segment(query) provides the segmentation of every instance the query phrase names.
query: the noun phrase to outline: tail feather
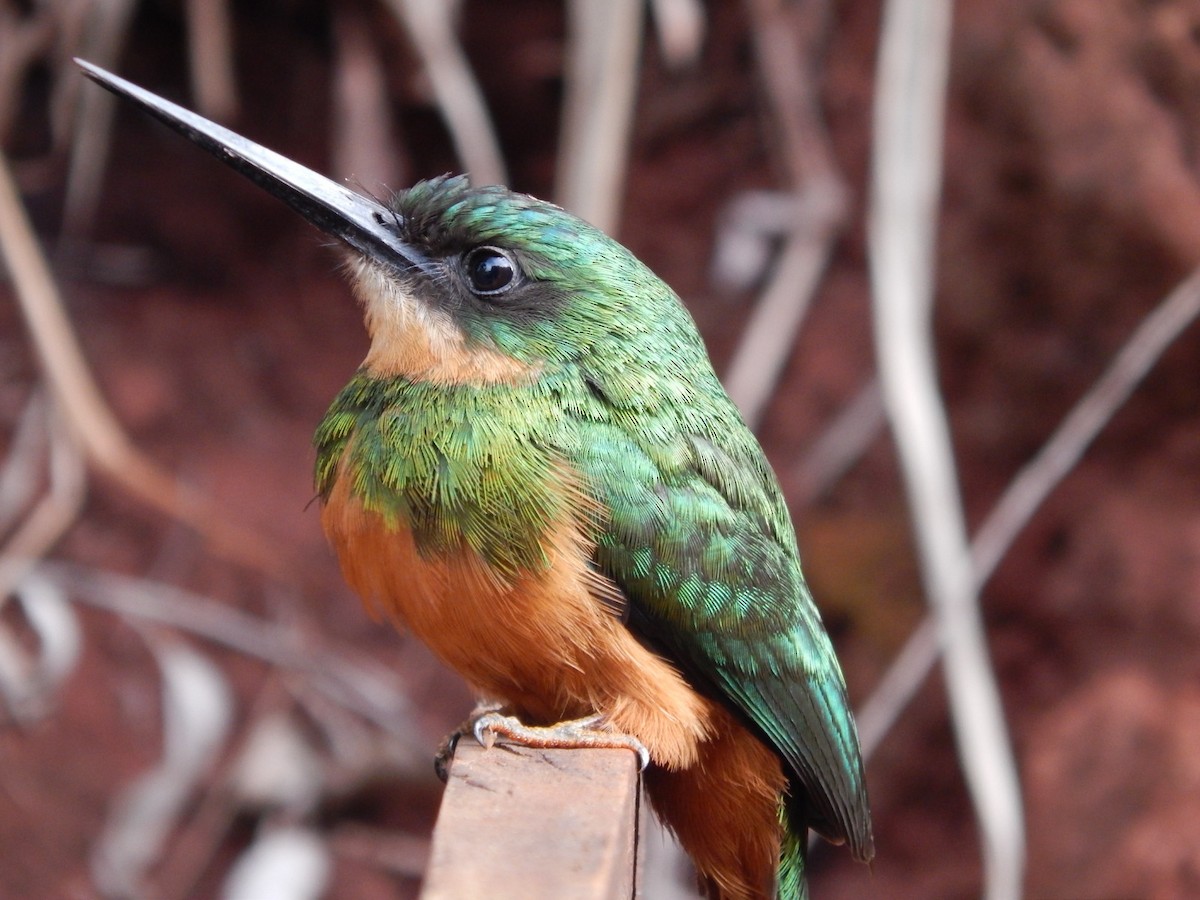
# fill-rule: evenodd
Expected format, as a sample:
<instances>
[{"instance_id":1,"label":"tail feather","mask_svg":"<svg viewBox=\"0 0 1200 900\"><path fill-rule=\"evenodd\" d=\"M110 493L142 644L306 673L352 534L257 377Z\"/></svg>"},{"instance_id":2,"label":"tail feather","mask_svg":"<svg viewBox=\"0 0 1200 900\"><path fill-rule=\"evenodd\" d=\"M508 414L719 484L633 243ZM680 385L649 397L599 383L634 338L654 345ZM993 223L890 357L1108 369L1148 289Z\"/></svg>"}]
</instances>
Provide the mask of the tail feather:
<instances>
[{"instance_id":1,"label":"tail feather","mask_svg":"<svg viewBox=\"0 0 1200 900\"><path fill-rule=\"evenodd\" d=\"M776 900L808 900L809 896L806 875L806 860L808 840L808 832L803 815L794 809L788 809L795 804L790 804L786 795L782 800L779 810L780 823L782 827L782 839L776 885Z\"/></svg>"}]
</instances>

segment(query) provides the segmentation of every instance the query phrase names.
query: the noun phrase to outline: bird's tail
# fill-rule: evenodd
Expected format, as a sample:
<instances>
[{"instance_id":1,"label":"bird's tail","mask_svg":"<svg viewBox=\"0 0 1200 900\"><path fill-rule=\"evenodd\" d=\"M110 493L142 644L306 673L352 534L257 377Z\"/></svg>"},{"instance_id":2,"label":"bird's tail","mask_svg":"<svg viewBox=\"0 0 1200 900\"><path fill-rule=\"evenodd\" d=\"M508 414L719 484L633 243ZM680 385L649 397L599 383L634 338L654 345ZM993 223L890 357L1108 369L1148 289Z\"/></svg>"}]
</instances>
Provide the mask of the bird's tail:
<instances>
[{"instance_id":1,"label":"bird's tail","mask_svg":"<svg viewBox=\"0 0 1200 900\"><path fill-rule=\"evenodd\" d=\"M790 809L786 796L781 799L779 814L783 835L776 884L776 900L808 900L809 896L806 877L807 829L804 817L796 810Z\"/></svg>"}]
</instances>

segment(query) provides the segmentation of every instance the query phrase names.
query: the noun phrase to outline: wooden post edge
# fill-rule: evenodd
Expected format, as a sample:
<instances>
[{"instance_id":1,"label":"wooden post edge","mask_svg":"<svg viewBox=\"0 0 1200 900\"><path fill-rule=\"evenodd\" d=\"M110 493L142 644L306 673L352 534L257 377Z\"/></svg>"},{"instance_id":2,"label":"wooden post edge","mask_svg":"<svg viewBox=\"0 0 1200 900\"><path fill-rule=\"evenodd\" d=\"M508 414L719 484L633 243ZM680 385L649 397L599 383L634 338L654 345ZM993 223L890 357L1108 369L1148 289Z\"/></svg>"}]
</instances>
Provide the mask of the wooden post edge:
<instances>
[{"instance_id":1,"label":"wooden post edge","mask_svg":"<svg viewBox=\"0 0 1200 900\"><path fill-rule=\"evenodd\" d=\"M500 742L486 750L469 739L461 740L456 751L435 829L421 900L467 900L486 896L490 900L628 900L637 896L642 808L638 756L624 749L542 749Z\"/></svg>"}]
</instances>

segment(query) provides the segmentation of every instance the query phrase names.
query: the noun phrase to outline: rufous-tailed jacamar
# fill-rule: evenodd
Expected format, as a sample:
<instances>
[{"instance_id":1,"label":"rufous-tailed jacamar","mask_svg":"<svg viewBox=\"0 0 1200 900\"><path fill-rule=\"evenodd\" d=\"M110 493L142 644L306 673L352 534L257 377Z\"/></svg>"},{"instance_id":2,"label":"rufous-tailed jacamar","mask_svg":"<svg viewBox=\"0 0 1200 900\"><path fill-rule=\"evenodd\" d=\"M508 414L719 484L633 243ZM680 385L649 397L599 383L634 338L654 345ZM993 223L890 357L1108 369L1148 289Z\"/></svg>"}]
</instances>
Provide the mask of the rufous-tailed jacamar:
<instances>
[{"instance_id":1,"label":"rufous-tailed jacamar","mask_svg":"<svg viewBox=\"0 0 1200 900\"><path fill-rule=\"evenodd\" d=\"M838 662L801 574L793 526L772 469L716 377L693 321L675 294L620 244L556 206L497 186L473 187L464 177L436 177L378 203L88 64L87 75L138 103L350 246L350 274L372 339L366 361L333 403L316 434L316 484L324 505L321 520L350 585L370 604L412 631L475 688L533 727L588 718L591 728L566 733L632 736L649 753L645 781L653 806L690 853L712 897L794 899L805 895L804 852L809 827L870 860L873 841L859 747Z\"/></svg>"}]
</instances>

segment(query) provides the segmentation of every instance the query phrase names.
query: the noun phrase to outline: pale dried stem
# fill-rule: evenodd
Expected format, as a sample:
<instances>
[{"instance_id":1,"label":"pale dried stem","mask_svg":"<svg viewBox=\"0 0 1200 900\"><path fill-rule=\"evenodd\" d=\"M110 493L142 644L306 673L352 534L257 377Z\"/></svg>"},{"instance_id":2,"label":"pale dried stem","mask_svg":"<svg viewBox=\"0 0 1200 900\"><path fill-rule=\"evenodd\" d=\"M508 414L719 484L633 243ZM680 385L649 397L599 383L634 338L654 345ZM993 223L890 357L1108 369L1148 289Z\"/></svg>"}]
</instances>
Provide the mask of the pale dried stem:
<instances>
[{"instance_id":1,"label":"pale dried stem","mask_svg":"<svg viewBox=\"0 0 1200 900\"><path fill-rule=\"evenodd\" d=\"M0 549L0 604L10 595L41 557L45 555L77 519L86 495L86 473L84 460L76 440L54 409L49 409L47 428L50 437L49 490L35 505L9 539Z\"/></svg>"},{"instance_id":2,"label":"pale dried stem","mask_svg":"<svg viewBox=\"0 0 1200 900\"><path fill-rule=\"evenodd\" d=\"M9 453L0 472L0 537L8 532L24 510L31 504L37 492L41 457L49 443L46 422L46 406L42 394L34 390L19 417L9 447Z\"/></svg>"},{"instance_id":3,"label":"pale dried stem","mask_svg":"<svg viewBox=\"0 0 1200 900\"><path fill-rule=\"evenodd\" d=\"M213 863L240 810L233 792L226 789L204 791L184 820L178 823L171 853L156 869L152 894L163 897L196 897L198 883ZM247 738L262 718L290 701L282 687L281 672L274 671L259 687L248 705L234 734L210 778L211 784L227 786L238 763L238 757L244 752Z\"/></svg>"},{"instance_id":4,"label":"pale dried stem","mask_svg":"<svg viewBox=\"0 0 1200 900\"><path fill-rule=\"evenodd\" d=\"M815 53L812 46L802 52L797 40L802 32L815 32L812 27L801 28L778 0L749 0L756 56L788 175L790 191L796 196L798 213L780 257L748 323L723 380L750 427L757 426L791 352L798 331L825 270L846 214L847 190L835 166L807 59ZM806 16L818 16L820 9L805 9Z\"/></svg>"},{"instance_id":5,"label":"pale dried stem","mask_svg":"<svg viewBox=\"0 0 1200 900\"><path fill-rule=\"evenodd\" d=\"M155 763L121 788L110 807L106 820L90 854L91 876L102 897L137 897L146 894L146 876L161 857L170 836L176 829L197 787L208 778L228 735L234 712L231 686L217 665L174 635L134 622L131 626L142 636L159 672L162 750Z\"/></svg>"},{"instance_id":6,"label":"pale dried stem","mask_svg":"<svg viewBox=\"0 0 1200 900\"><path fill-rule=\"evenodd\" d=\"M408 33L427 73L437 102L451 135L458 156L475 184L506 184L507 176L498 140L493 129L483 96L455 34L452 19L453 4L440 0L386 0L386 4Z\"/></svg>"},{"instance_id":7,"label":"pale dried stem","mask_svg":"<svg viewBox=\"0 0 1200 900\"><path fill-rule=\"evenodd\" d=\"M334 171L338 177L351 179L374 195L380 186L399 187L409 181L404 158L393 137L394 120L385 67L367 22L359 10L352 6L337 6L332 13L335 44L333 153Z\"/></svg>"},{"instance_id":8,"label":"pale dried stem","mask_svg":"<svg viewBox=\"0 0 1200 900\"><path fill-rule=\"evenodd\" d=\"M1020 897L1025 861L1025 840L1020 788L995 676L989 657L969 551L948 425L935 374L932 326L934 244L941 175L944 101L950 38L950 4L944 0L891 0L886 4L876 86L875 125L869 245L876 345L884 402L892 427L909 496L926 592L941 633L948 697L962 766L980 826L984 866L984 896L992 900Z\"/></svg>"},{"instance_id":9,"label":"pale dried stem","mask_svg":"<svg viewBox=\"0 0 1200 900\"><path fill-rule=\"evenodd\" d=\"M812 75L814 62L819 53L818 40L821 32L816 23L824 13L827 0L795 6L780 0L747 0L758 69L782 152L782 163L787 169L790 186L796 190L811 182L833 181L844 192L844 183L839 174L821 113L819 99Z\"/></svg>"},{"instance_id":10,"label":"pale dried stem","mask_svg":"<svg viewBox=\"0 0 1200 900\"><path fill-rule=\"evenodd\" d=\"M706 29L706 11L700 0L649 0L660 50L669 68L680 69L695 63L701 55Z\"/></svg>"},{"instance_id":11,"label":"pale dried stem","mask_svg":"<svg viewBox=\"0 0 1200 900\"><path fill-rule=\"evenodd\" d=\"M45 259L35 239L9 171L7 161L0 154L0 250L12 276L20 311L29 331L38 360L57 403L87 458L101 471L139 499L196 529L210 541L215 551L229 559L266 572L288 582L296 568L286 565L280 552L254 532L233 523L203 495L183 485L143 455L132 444L105 403L88 368Z\"/></svg>"},{"instance_id":12,"label":"pale dried stem","mask_svg":"<svg viewBox=\"0 0 1200 900\"><path fill-rule=\"evenodd\" d=\"M1094 439L1122 405L1171 343L1200 317L1200 267L1171 292L1151 314L1147 316L1117 354L1105 372L1072 409L1036 456L1021 469L979 528L971 545L972 572L977 589L981 589L1018 536L1055 487L1071 472ZM936 622L928 616L911 636L857 717L864 754L871 754L915 695L936 662L940 650Z\"/></svg>"},{"instance_id":13,"label":"pale dried stem","mask_svg":"<svg viewBox=\"0 0 1200 900\"><path fill-rule=\"evenodd\" d=\"M77 94L78 106L72 139L65 194L62 232L67 254L73 253L80 238L90 231L98 205L111 145L116 99L110 92L93 90ZM134 9L134 0L99 0L88 9L87 25L81 35L80 55L105 68L113 68L128 33ZM59 78L78 77L65 75L60 68Z\"/></svg>"},{"instance_id":14,"label":"pale dried stem","mask_svg":"<svg viewBox=\"0 0 1200 900\"><path fill-rule=\"evenodd\" d=\"M197 106L207 117L220 121L227 121L238 114L239 101L234 62L233 31L228 0L187 0L186 7L188 31L187 39L191 87Z\"/></svg>"},{"instance_id":15,"label":"pale dried stem","mask_svg":"<svg viewBox=\"0 0 1200 900\"><path fill-rule=\"evenodd\" d=\"M54 5L57 36L56 61L50 108L50 114L54 148L56 152L66 147L73 137L75 126L80 120L79 102L83 79L78 77L78 69L72 61L75 56L92 54L95 30L91 24L93 16L93 0L59 0Z\"/></svg>"},{"instance_id":16,"label":"pale dried stem","mask_svg":"<svg viewBox=\"0 0 1200 900\"><path fill-rule=\"evenodd\" d=\"M1076 465L1086 449L1174 340L1200 316L1200 271L1198 267L1182 282L1145 318L1114 358L1109 367L1069 413L1037 455L1016 476L977 533L972 544L972 560L977 582L981 585L988 579L1016 537L1051 491Z\"/></svg>"},{"instance_id":17,"label":"pale dried stem","mask_svg":"<svg viewBox=\"0 0 1200 900\"><path fill-rule=\"evenodd\" d=\"M555 195L558 203L605 232L613 235L618 227L625 175L627 170L641 48L643 4L638 0L568 0L568 44L565 71L566 90L558 157Z\"/></svg>"},{"instance_id":18,"label":"pale dried stem","mask_svg":"<svg viewBox=\"0 0 1200 900\"><path fill-rule=\"evenodd\" d=\"M873 378L834 418L807 451L798 469L800 485L796 502L802 507L827 494L833 486L864 454L886 424L879 383Z\"/></svg>"},{"instance_id":19,"label":"pale dried stem","mask_svg":"<svg viewBox=\"0 0 1200 900\"><path fill-rule=\"evenodd\" d=\"M306 677L310 685L332 701L374 723L415 753L419 752L417 724L406 699L390 686L388 677L364 664L350 662L347 656L315 648L308 642L294 640L292 634L279 626L176 587L58 563L42 563L38 572L62 585L77 600L117 614L181 630Z\"/></svg>"},{"instance_id":20,"label":"pale dried stem","mask_svg":"<svg viewBox=\"0 0 1200 900\"><path fill-rule=\"evenodd\" d=\"M815 236L801 231L788 239L747 324L723 380L727 390L751 430L759 425L794 345L795 339L829 259L833 238L813 240Z\"/></svg>"}]
</instances>

